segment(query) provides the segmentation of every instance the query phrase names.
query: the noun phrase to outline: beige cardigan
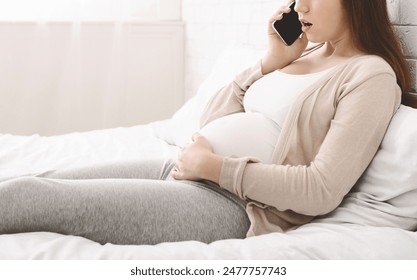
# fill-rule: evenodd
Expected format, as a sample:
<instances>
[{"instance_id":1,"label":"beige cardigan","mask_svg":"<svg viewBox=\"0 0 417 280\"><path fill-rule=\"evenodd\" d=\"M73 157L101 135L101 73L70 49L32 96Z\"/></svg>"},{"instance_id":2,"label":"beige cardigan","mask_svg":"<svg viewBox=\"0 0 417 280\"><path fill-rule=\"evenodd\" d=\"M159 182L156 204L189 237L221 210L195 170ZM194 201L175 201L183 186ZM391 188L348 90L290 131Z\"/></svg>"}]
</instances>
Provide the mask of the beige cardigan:
<instances>
[{"instance_id":1,"label":"beige cardigan","mask_svg":"<svg viewBox=\"0 0 417 280\"><path fill-rule=\"evenodd\" d=\"M340 204L344 196L348 193L372 160L383 138L391 118L400 105L401 91L397 84L395 74L387 62L378 56L365 55L354 57L335 68L302 93L293 104L284 124L273 154L273 164L262 164L251 158L225 158L221 171L219 185L249 202L246 210L251 222L248 236L288 230L309 222L316 216L331 212ZM238 75L232 83L223 88L211 99L202 116L201 127L213 120L226 115L244 111L243 100L246 91L252 83L262 77L260 61L257 64Z\"/></svg>"}]
</instances>

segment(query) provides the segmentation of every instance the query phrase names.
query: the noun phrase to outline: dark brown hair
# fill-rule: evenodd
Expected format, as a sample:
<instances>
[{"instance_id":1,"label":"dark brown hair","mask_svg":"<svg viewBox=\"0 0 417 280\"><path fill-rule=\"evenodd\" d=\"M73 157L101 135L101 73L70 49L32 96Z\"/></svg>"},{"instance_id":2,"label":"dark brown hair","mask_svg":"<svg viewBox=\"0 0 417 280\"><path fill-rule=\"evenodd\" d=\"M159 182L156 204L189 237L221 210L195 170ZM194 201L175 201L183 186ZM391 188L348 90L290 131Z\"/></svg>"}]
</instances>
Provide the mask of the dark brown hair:
<instances>
[{"instance_id":1,"label":"dark brown hair","mask_svg":"<svg viewBox=\"0 0 417 280\"><path fill-rule=\"evenodd\" d=\"M386 0L341 0L346 12L354 42L358 49L368 54L378 55L386 60L393 69L397 77L397 82L403 93L403 97L410 89L410 71L406 61L399 41L393 29L388 13Z\"/></svg>"}]
</instances>

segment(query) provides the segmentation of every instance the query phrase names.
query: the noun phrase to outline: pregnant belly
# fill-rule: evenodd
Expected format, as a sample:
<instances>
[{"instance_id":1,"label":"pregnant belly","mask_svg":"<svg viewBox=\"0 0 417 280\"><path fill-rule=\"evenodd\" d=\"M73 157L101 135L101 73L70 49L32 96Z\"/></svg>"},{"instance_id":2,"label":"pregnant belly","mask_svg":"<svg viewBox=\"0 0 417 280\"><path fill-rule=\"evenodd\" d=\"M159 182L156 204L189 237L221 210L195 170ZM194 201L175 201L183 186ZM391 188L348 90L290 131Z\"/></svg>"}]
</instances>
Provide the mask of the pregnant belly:
<instances>
[{"instance_id":1,"label":"pregnant belly","mask_svg":"<svg viewBox=\"0 0 417 280\"><path fill-rule=\"evenodd\" d=\"M199 133L205 137L213 147L215 153L224 156L233 156L242 157L249 156L257 159L264 163L272 163L272 156L280 131L280 127L270 119L258 113L246 112L248 113L239 113L230 115L217 119L203 127Z\"/></svg>"}]
</instances>

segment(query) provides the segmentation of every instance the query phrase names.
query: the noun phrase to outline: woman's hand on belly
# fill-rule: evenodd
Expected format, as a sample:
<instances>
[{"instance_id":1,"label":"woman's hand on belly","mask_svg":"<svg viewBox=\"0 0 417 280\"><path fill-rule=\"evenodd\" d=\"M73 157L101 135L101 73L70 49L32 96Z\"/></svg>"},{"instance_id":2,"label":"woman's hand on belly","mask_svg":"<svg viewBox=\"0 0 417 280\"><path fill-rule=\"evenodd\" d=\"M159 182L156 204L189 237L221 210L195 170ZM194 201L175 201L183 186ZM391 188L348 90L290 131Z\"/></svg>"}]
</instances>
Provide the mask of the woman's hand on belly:
<instances>
[{"instance_id":1,"label":"woman's hand on belly","mask_svg":"<svg viewBox=\"0 0 417 280\"><path fill-rule=\"evenodd\" d=\"M173 177L178 180L191 180L195 181L202 180L208 180L218 184L222 165L223 163L223 157L218 155L214 154L212 147L208 141L204 137L197 133L193 135L192 142L182 149L176 162L176 164L172 172Z\"/></svg>"}]
</instances>

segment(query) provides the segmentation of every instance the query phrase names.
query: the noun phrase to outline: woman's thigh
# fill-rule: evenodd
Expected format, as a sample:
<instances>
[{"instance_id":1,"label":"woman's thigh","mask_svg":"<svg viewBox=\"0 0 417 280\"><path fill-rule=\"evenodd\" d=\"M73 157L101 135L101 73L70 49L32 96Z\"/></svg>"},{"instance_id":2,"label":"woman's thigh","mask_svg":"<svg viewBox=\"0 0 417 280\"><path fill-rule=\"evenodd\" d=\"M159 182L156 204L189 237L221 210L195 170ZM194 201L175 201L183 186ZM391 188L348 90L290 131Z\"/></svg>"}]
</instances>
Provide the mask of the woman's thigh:
<instances>
[{"instance_id":1,"label":"woman's thigh","mask_svg":"<svg viewBox=\"0 0 417 280\"><path fill-rule=\"evenodd\" d=\"M244 238L250 225L244 207L239 203L220 193L196 183L184 181L137 179L81 179L75 180L35 177L21 177L0 183L0 233L10 233L34 231L48 231L85 237L100 243L129 244L154 244L165 242L196 240L208 243L219 239Z\"/></svg>"},{"instance_id":2,"label":"woman's thigh","mask_svg":"<svg viewBox=\"0 0 417 280\"><path fill-rule=\"evenodd\" d=\"M165 180L169 175L174 163L172 159L159 158L152 158L146 159L124 161L118 161L102 164L97 164L75 168L51 170L34 175L38 177L60 179L102 179L109 178L142 179Z\"/></svg>"}]
</instances>

